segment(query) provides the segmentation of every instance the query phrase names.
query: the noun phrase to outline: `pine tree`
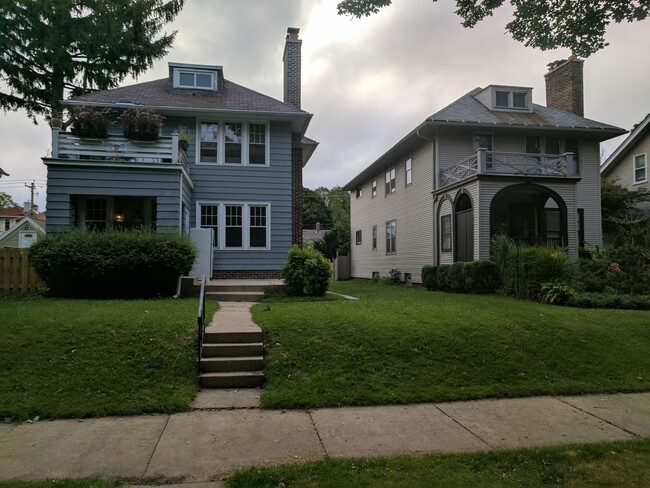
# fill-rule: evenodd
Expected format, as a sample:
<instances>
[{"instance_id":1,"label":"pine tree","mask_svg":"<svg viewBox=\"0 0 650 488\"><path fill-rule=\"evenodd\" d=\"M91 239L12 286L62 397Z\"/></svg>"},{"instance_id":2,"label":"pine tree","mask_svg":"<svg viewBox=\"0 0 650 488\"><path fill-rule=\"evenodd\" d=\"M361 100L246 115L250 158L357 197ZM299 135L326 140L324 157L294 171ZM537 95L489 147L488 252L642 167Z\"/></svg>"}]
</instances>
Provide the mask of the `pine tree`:
<instances>
[{"instance_id":1,"label":"pine tree","mask_svg":"<svg viewBox=\"0 0 650 488\"><path fill-rule=\"evenodd\" d=\"M60 116L62 110L61 99L90 91L114 88L128 75L137 76L143 73L158 59L164 56L174 40L176 32L164 33L163 27L177 16L186 0L12 0L0 2L0 77L9 90L0 92L0 107L7 112L23 108L35 123L38 117Z\"/></svg>"}]
</instances>

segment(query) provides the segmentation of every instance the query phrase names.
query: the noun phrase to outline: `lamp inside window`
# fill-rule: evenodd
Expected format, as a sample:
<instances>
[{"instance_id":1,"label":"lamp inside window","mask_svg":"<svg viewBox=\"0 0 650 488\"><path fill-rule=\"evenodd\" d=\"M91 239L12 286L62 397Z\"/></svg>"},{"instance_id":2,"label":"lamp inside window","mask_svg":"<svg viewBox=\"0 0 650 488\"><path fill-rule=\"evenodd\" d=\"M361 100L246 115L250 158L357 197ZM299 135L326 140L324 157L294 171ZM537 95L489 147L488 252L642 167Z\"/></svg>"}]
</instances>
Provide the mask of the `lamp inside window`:
<instances>
[{"instance_id":1,"label":"lamp inside window","mask_svg":"<svg viewBox=\"0 0 650 488\"><path fill-rule=\"evenodd\" d=\"M115 222L118 223L123 223L124 221L124 216L123 212L119 211L118 211L115 216Z\"/></svg>"}]
</instances>

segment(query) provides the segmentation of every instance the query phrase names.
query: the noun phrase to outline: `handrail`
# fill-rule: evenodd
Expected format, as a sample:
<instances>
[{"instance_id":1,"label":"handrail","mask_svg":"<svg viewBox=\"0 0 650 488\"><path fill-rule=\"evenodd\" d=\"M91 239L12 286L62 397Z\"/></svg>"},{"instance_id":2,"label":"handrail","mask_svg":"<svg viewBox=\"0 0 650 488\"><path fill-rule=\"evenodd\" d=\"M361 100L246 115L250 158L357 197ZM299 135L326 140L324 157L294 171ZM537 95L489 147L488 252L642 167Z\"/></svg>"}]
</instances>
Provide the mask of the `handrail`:
<instances>
[{"instance_id":1,"label":"handrail","mask_svg":"<svg viewBox=\"0 0 650 488\"><path fill-rule=\"evenodd\" d=\"M197 315L198 336L197 341L198 345L197 358L197 370L200 375L202 352L203 345L205 332L205 293L206 279L204 275L200 279L201 285L199 299L199 303Z\"/></svg>"}]
</instances>

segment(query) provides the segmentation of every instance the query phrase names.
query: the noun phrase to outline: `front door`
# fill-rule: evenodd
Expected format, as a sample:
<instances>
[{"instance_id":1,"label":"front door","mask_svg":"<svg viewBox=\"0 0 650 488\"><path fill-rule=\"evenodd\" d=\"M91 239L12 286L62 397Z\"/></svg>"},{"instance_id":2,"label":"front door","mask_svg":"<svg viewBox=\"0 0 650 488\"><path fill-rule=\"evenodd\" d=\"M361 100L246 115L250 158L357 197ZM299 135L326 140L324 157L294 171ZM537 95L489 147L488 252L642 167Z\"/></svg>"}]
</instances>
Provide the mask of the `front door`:
<instances>
[{"instance_id":1,"label":"front door","mask_svg":"<svg viewBox=\"0 0 650 488\"><path fill-rule=\"evenodd\" d=\"M473 221L472 208L462 211L456 213L455 224L456 248L456 261L471 261L474 259L473 252Z\"/></svg>"}]
</instances>

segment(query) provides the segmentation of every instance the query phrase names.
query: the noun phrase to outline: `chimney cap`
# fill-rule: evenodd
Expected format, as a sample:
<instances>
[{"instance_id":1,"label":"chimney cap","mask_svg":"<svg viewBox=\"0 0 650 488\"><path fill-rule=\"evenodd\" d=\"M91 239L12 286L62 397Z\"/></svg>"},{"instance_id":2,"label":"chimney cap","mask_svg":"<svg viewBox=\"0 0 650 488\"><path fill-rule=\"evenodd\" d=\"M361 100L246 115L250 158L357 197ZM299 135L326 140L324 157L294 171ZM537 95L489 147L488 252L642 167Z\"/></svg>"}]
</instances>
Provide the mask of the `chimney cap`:
<instances>
[{"instance_id":1,"label":"chimney cap","mask_svg":"<svg viewBox=\"0 0 650 488\"><path fill-rule=\"evenodd\" d=\"M287 30L287 39L298 39L299 31L300 33L300 28L290 27L288 27Z\"/></svg>"}]
</instances>

